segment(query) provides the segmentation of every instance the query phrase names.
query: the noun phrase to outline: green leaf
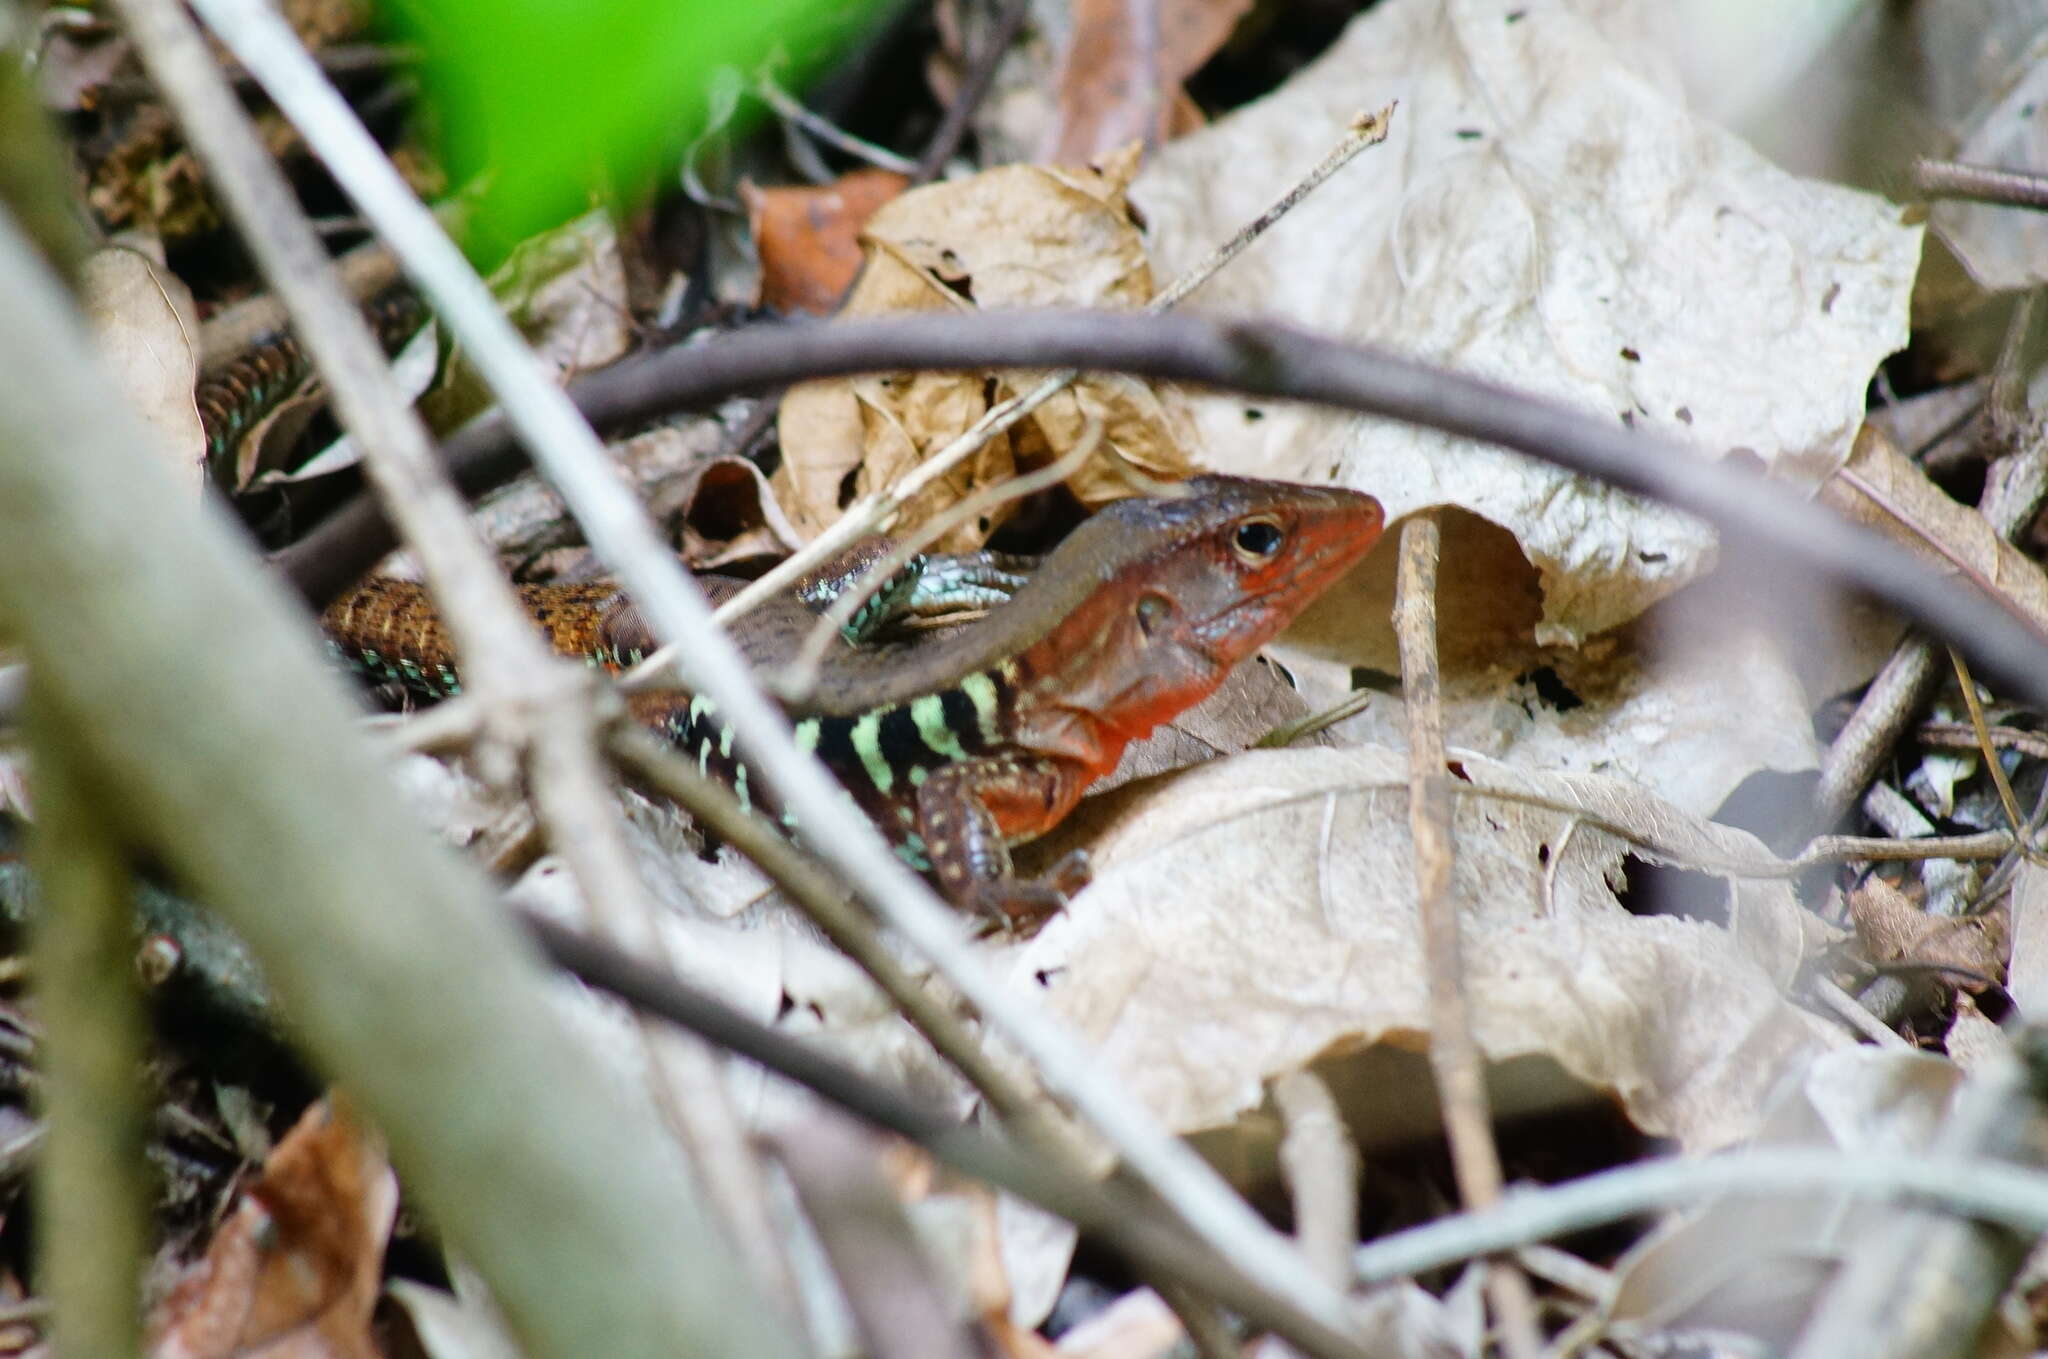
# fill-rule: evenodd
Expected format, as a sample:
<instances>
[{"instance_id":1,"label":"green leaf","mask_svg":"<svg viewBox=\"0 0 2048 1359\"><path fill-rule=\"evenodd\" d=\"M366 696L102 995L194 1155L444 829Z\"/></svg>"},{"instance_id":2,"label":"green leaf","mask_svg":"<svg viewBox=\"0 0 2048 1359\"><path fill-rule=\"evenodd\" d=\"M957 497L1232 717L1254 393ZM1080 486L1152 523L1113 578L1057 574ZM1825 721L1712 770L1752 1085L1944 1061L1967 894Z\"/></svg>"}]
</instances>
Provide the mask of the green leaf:
<instances>
[{"instance_id":1,"label":"green leaf","mask_svg":"<svg viewBox=\"0 0 2048 1359\"><path fill-rule=\"evenodd\" d=\"M856 31L870 6L836 0L387 0L387 11L406 37L425 50L424 91L455 183L477 183L483 192L473 218L471 248L487 255L584 210L594 190L635 194L703 128L712 76L722 66L750 71L780 52L799 75L832 45Z\"/></svg>"}]
</instances>

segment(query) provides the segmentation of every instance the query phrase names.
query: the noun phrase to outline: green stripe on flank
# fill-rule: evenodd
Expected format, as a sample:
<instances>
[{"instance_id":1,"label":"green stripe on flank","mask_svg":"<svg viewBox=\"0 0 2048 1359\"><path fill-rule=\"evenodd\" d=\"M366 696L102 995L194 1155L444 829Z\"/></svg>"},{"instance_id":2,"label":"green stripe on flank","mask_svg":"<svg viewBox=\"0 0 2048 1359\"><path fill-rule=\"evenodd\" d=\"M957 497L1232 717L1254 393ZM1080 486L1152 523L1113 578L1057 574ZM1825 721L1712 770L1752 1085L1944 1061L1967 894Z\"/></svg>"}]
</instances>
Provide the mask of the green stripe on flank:
<instances>
[{"instance_id":1,"label":"green stripe on flank","mask_svg":"<svg viewBox=\"0 0 2048 1359\"><path fill-rule=\"evenodd\" d=\"M793 736L796 747L807 754L815 751L820 736L821 726L819 718L805 718L795 725Z\"/></svg>"},{"instance_id":2,"label":"green stripe on flank","mask_svg":"<svg viewBox=\"0 0 2048 1359\"><path fill-rule=\"evenodd\" d=\"M999 723L999 696L995 680L987 673L978 672L964 676L958 684L973 705L982 739L989 747L1002 743Z\"/></svg>"},{"instance_id":3,"label":"green stripe on flank","mask_svg":"<svg viewBox=\"0 0 2048 1359\"><path fill-rule=\"evenodd\" d=\"M878 792L886 795L890 792L895 780L894 772L880 747L880 726L883 710L875 709L864 713L851 728L850 740L870 781Z\"/></svg>"},{"instance_id":4,"label":"green stripe on flank","mask_svg":"<svg viewBox=\"0 0 2048 1359\"><path fill-rule=\"evenodd\" d=\"M722 759L730 759L733 740L733 729L730 724L722 724L719 737L719 754Z\"/></svg>"},{"instance_id":5,"label":"green stripe on flank","mask_svg":"<svg viewBox=\"0 0 2048 1359\"><path fill-rule=\"evenodd\" d=\"M929 872L932 866L925 843L919 835L913 832L904 837L901 842L894 846L897 856L916 871Z\"/></svg>"},{"instance_id":6,"label":"green stripe on flank","mask_svg":"<svg viewBox=\"0 0 2048 1359\"><path fill-rule=\"evenodd\" d=\"M943 701L937 693L916 698L910 703L910 712L919 734L925 745L936 754L948 760L963 761L968 757L954 734L946 724Z\"/></svg>"},{"instance_id":7,"label":"green stripe on flank","mask_svg":"<svg viewBox=\"0 0 2048 1359\"><path fill-rule=\"evenodd\" d=\"M689 717L692 723L696 723L717 710L717 705L715 701L703 695L693 695L691 701L689 709Z\"/></svg>"},{"instance_id":8,"label":"green stripe on flank","mask_svg":"<svg viewBox=\"0 0 2048 1359\"><path fill-rule=\"evenodd\" d=\"M742 763L736 767L733 784L733 789L740 803L743 812L751 812L752 808L749 786L748 767Z\"/></svg>"}]
</instances>

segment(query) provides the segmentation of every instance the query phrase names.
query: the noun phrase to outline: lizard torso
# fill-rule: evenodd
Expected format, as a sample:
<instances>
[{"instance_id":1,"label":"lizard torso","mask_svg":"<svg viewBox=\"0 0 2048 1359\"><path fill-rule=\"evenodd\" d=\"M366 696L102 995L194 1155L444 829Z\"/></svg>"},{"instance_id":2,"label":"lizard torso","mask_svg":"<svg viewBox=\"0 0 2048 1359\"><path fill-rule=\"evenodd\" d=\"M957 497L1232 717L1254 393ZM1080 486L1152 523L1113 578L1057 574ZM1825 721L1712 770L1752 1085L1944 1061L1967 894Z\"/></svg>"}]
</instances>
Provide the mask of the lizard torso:
<instances>
[{"instance_id":1,"label":"lizard torso","mask_svg":"<svg viewBox=\"0 0 2048 1359\"><path fill-rule=\"evenodd\" d=\"M799 745L815 752L911 864L934 875L945 893L961 906L1006 917L1053 909L1083 877L1071 870L1049 883L1018 881L1010 872L1009 846L1056 826L1091 783L1114 769L1126 745L1213 692L1233 667L1277 633L1372 546L1383 526L1378 502L1353 491L1207 476L1190 482L1181 498L1118 501L1078 528L1010 598L981 619L920 644L850 647L835 652L812 696L787 705ZM419 585L375 578L327 610L322 620L345 657L371 678L429 697L454 692L458 681L449 642ZM613 668L631 661L650 641L633 607L608 584L521 586L523 601L558 651ZM675 690L633 695L631 710L750 801L759 796L712 701ZM805 603L786 597L743 619L735 637L757 666L785 662L815 618Z\"/></svg>"}]
</instances>

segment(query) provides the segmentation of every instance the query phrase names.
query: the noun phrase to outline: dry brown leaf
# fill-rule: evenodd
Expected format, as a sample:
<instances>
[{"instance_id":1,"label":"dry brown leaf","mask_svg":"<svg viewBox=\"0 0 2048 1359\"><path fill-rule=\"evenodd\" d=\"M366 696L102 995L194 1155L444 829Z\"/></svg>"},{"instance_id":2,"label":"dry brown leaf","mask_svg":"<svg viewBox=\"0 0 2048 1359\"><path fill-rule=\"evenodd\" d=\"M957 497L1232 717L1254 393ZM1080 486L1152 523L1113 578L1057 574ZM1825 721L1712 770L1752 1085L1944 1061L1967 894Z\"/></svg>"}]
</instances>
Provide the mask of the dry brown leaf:
<instances>
[{"instance_id":1,"label":"dry brown leaf","mask_svg":"<svg viewBox=\"0 0 2048 1359\"><path fill-rule=\"evenodd\" d=\"M199 332L189 291L180 280L136 250L117 246L96 251L85 263L79 280L80 300L99 346L129 402L156 434L152 447L167 457L181 484L196 498L204 486L206 443L194 396L197 371L195 348Z\"/></svg>"},{"instance_id":2,"label":"dry brown leaf","mask_svg":"<svg viewBox=\"0 0 2048 1359\"><path fill-rule=\"evenodd\" d=\"M1829 507L1899 542L1938 570L1953 573L1966 570L2019 608L2037 627L2048 629L2048 577L2039 565L1998 534L1976 509L1960 504L1929 479L1919 466L1904 456L1876 426L1866 423L1858 434L1848 462L1822 485L1820 497Z\"/></svg>"},{"instance_id":3,"label":"dry brown leaf","mask_svg":"<svg viewBox=\"0 0 2048 1359\"><path fill-rule=\"evenodd\" d=\"M1879 965L1904 964L1958 969L1996 983L2000 979L2008 952L2008 928L2004 916L1993 913L1966 917L1934 916L1909 900L1897 887L1882 878L1870 877L1848 895L1847 907L1868 960ZM1981 987L1951 972L1942 979L1975 990Z\"/></svg>"},{"instance_id":4,"label":"dry brown leaf","mask_svg":"<svg viewBox=\"0 0 2048 1359\"><path fill-rule=\"evenodd\" d=\"M1065 306L1136 308L1151 297L1152 274L1121 194L1131 167L1126 163L1096 171L1010 166L908 192L880 209L866 226L867 262L842 314L853 318L903 311ZM796 528L810 537L837 518L847 501L890 484L966 429L996 402L1035 385L1035 374L1007 372L990 374L894 374L798 385L784 399L779 426L784 459L773 483ZM1101 422L1106 445L1152 476L1175 478L1191 472L1178 397L1133 379L1087 380L1046 404L1008 437L993 441L907 507L901 524L912 528L982 485L1007 478L1016 467L1042 465L1073 445L1091 417ZM1099 464L1093 464L1068 482L1084 503L1095 505L1129 492ZM965 526L940 542L945 551L979 547L995 521Z\"/></svg>"},{"instance_id":5,"label":"dry brown leaf","mask_svg":"<svg viewBox=\"0 0 2048 1359\"><path fill-rule=\"evenodd\" d=\"M761 265L759 304L779 312L804 311L819 315L831 315L854 280L861 263L860 231L876 210L908 188L909 180L903 175L875 168L851 171L832 185L761 188L742 180L739 190Z\"/></svg>"},{"instance_id":6,"label":"dry brown leaf","mask_svg":"<svg viewBox=\"0 0 2048 1359\"><path fill-rule=\"evenodd\" d=\"M272 1154L258 1179L218 1230L205 1258L177 1285L158 1310L151 1359L377 1359L380 1354L368 1326L379 1288L384 1253L399 1194L380 1139L331 1099L311 1106Z\"/></svg>"},{"instance_id":7,"label":"dry brown leaf","mask_svg":"<svg viewBox=\"0 0 2048 1359\"><path fill-rule=\"evenodd\" d=\"M1055 164L1085 164L1130 141L1165 140L1201 125L1200 115L1179 87L1215 53L1251 6L1250 0L1074 0L1072 26L1060 71L1057 118L1042 159ZM1149 23L1157 23L1156 36L1142 32Z\"/></svg>"},{"instance_id":8,"label":"dry brown leaf","mask_svg":"<svg viewBox=\"0 0 2048 1359\"><path fill-rule=\"evenodd\" d=\"M1265 1081L1331 1052L1414 1045L1430 1030L1408 854L1406 756L1386 750L1255 752L1109 796L1122 810L1094 844L1097 879L1018 956L1014 974L1068 1020L1172 1129L1185 1132L1227 1126L1260 1103ZM1458 752L1456 897L1464 923L1466 986L1475 997L1475 1037L1491 1061L1545 1056L1585 1085L1613 1094L1641 1129L1698 1147L1723 1145L1755 1130L1763 1096L1784 1072L1844 1039L1779 995L1800 961L1800 913L1784 881L1734 880L1725 928L1699 921L1629 915L1614 898L1625 854L1717 870L1764 871L1779 862L1750 836L1688 816L1616 778L1530 775ZM1419 1089L1360 1100L1360 1141L1417 1131L1369 1123L1434 1103ZM1604 827L1626 828L1634 849Z\"/></svg>"}]
</instances>

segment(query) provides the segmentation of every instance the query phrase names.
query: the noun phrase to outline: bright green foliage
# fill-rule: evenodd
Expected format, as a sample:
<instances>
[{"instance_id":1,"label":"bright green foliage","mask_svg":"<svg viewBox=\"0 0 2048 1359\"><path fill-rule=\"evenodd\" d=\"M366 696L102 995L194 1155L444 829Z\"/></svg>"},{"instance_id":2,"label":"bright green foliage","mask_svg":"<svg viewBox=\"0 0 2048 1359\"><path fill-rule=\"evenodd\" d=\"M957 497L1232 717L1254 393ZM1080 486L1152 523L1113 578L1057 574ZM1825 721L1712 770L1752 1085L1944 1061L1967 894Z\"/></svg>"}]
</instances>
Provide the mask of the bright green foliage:
<instances>
[{"instance_id":1,"label":"bright green foliage","mask_svg":"<svg viewBox=\"0 0 2048 1359\"><path fill-rule=\"evenodd\" d=\"M482 184L485 195L474 220L472 246L486 255L583 210L593 189L632 193L702 129L712 75L723 66L749 72L778 52L790 58L779 70L785 82L860 29L869 4L845 0L386 0L386 9L405 36L426 49L425 89L454 182Z\"/></svg>"}]
</instances>

